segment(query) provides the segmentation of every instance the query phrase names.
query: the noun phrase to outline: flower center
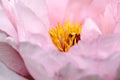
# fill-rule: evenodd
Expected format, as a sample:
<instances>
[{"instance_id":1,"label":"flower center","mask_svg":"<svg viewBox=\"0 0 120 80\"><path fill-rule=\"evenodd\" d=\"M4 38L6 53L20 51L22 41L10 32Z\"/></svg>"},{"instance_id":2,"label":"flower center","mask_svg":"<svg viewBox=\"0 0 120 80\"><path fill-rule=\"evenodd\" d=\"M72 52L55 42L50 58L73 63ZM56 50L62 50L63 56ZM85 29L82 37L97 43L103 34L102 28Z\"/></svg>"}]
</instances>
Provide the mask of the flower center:
<instances>
[{"instance_id":1,"label":"flower center","mask_svg":"<svg viewBox=\"0 0 120 80\"><path fill-rule=\"evenodd\" d=\"M56 28L53 28L50 30L49 31L50 36L54 45L62 52L67 52L70 48L72 46L76 44L76 42L77 44L80 39L80 35L82 27L82 25L80 24L74 24L70 25L70 21L66 21L68 22L65 22L62 26L59 22Z\"/></svg>"}]
</instances>

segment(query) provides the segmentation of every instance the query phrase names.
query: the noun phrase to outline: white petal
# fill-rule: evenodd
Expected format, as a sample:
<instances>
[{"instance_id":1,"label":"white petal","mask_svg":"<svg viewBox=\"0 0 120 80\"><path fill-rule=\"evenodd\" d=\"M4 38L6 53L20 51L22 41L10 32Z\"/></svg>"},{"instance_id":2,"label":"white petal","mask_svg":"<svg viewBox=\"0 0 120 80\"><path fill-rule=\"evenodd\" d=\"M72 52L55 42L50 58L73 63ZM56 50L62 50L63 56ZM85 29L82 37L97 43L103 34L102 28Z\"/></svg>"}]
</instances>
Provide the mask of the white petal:
<instances>
[{"instance_id":1,"label":"white petal","mask_svg":"<svg viewBox=\"0 0 120 80\"><path fill-rule=\"evenodd\" d=\"M12 71L13 70L8 69L8 67L6 67L1 61L0 64L0 80L29 80L27 79L26 79Z\"/></svg>"}]
</instances>

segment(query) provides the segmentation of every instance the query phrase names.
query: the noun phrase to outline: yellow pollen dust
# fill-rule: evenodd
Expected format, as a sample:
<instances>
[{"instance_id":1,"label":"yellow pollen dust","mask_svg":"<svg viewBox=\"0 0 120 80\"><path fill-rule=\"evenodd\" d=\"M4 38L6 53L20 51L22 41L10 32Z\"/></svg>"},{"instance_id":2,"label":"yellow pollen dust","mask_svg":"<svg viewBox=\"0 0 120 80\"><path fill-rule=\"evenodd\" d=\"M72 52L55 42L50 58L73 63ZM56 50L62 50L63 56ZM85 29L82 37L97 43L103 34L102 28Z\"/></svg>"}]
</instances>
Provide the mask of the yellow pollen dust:
<instances>
[{"instance_id":1,"label":"yellow pollen dust","mask_svg":"<svg viewBox=\"0 0 120 80\"><path fill-rule=\"evenodd\" d=\"M72 24L71 26L70 21L68 21L66 22L62 25L59 23L58 24L55 28L53 28L50 30L49 31L50 36L52 40L52 41L57 48L62 52L67 52L70 48L72 46L76 44L76 42L77 44L80 39L80 35L82 27L82 25L80 24Z\"/></svg>"}]
</instances>

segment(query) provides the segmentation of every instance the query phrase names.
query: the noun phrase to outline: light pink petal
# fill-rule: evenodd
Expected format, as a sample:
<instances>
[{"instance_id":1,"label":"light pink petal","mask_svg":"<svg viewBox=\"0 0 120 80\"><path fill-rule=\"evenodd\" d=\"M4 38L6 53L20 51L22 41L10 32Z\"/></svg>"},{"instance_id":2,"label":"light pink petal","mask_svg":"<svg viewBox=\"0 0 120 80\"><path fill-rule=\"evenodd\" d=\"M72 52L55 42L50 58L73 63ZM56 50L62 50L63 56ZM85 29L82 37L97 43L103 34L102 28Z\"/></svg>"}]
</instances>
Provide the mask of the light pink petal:
<instances>
[{"instance_id":1,"label":"light pink petal","mask_svg":"<svg viewBox=\"0 0 120 80\"><path fill-rule=\"evenodd\" d=\"M94 61L96 62L93 62L93 64L90 68L91 70L96 71L102 76L103 76L105 80L116 80L116 78L120 75L116 72L118 72L118 70L120 63L119 65L120 61L120 57L119 59L120 55L120 52L114 52L114 55L113 55L107 59L98 61L99 62ZM93 69L93 67L94 67L94 68Z\"/></svg>"},{"instance_id":2,"label":"light pink petal","mask_svg":"<svg viewBox=\"0 0 120 80\"><path fill-rule=\"evenodd\" d=\"M87 72L92 72L90 71L94 72L99 75L103 77L104 79L105 80L116 80L115 78L119 76L119 74L117 73L120 61L120 47L119 49L120 41L120 36L116 35L110 35L112 36L98 38L97 40L89 43L89 42L82 41L77 44L79 45L74 46L69 52L69 54L71 54L74 60L75 61L77 62L79 66L81 66L87 70ZM84 64L81 63L81 59L80 59L81 57L84 58ZM86 65L87 67L84 66Z\"/></svg>"},{"instance_id":3,"label":"light pink petal","mask_svg":"<svg viewBox=\"0 0 120 80\"><path fill-rule=\"evenodd\" d=\"M39 18L37 15L38 15L41 16L38 14L36 15L34 12L35 11L31 11L34 9L30 10L32 9L30 8L25 5L23 4L25 3L23 3L19 1L15 3L14 6L15 9L18 16L16 17L18 18L22 21L21 25L23 25L27 32L28 31L32 33L44 33L46 29L46 33L48 29L47 30L48 24L48 20L46 20L46 23L45 20L44 21L44 23L42 19L47 19L48 19L48 16L44 15L45 16L41 15L42 18ZM45 8L44 10L45 5L44 0L41 0L37 3L42 4L44 4L40 6L44 8L39 8L41 9L38 8L40 12L45 12L47 15L47 12Z\"/></svg>"},{"instance_id":4,"label":"light pink petal","mask_svg":"<svg viewBox=\"0 0 120 80\"><path fill-rule=\"evenodd\" d=\"M21 58L17 51L10 46L9 44L0 42L0 60L3 62L9 67L16 72L22 75L28 75L28 73L25 67L24 63Z\"/></svg>"},{"instance_id":5,"label":"light pink petal","mask_svg":"<svg viewBox=\"0 0 120 80\"><path fill-rule=\"evenodd\" d=\"M116 22L117 23L114 16L114 11L116 4L112 5L113 4L108 4L105 9L105 10L104 14L100 16L101 24L100 28L103 34L106 35L112 33L113 33L114 30L116 26Z\"/></svg>"},{"instance_id":6,"label":"light pink petal","mask_svg":"<svg viewBox=\"0 0 120 80\"><path fill-rule=\"evenodd\" d=\"M84 41L80 41L78 44L78 45L73 46L70 51L72 54L82 55L83 56L88 58L97 59L106 59L113 55L115 53L113 52L120 51L119 47L120 43L120 37L116 35L110 35L112 36L104 37L100 37L95 40L91 41L92 42Z\"/></svg>"},{"instance_id":7,"label":"light pink petal","mask_svg":"<svg viewBox=\"0 0 120 80\"><path fill-rule=\"evenodd\" d=\"M15 29L5 14L1 8L0 11L0 30L6 32L10 37L14 39L14 41L17 41L17 33Z\"/></svg>"},{"instance_id":8,"label":"light pink petal","mask_svg":"<svg viewBox=\"0 0 120 80\"><path fill-rule=\"evenodd\" d=\"M64 18L65 16L65 20L71 20L71 22L83 22L83 19L89 15L87 14L89 14L91 13L87 11L89 10L88 7L92 2L94 0L69 0L66 10L65 14Z\"/></svg>"},{"instance_id":9,"label":"light pink petal","mask_svg":"<svg viewBox=\"0 0 120 80\"><path fill-rule=\"evenodd\" d=\"M14 27L14 28L16 31L18 35L18 37L21 41L21 33L23 38L25 36L24 29L23 27L16 27L18 26L16 16L18 15L16 15L13 7L14 5L13 4L14 0L9 0L11 1L5 0L1 0L0 2L3 9L6 14L6 15L11 22Z\"/></svg>"},{"instance_id":10,"label":"light pink petal","mask_svg":"<svg viewBox=\"0 0 120 80\"><path fill-rule=\"evenodd\" d=\"M41 57L39 56L40 54L39 53L43 54L47 54L46 53L39 51L41 50L38 46L32 45L31 47L31 44L27 43L22 43L19 49L23 59L24 59L25 65L26 63L27 68L31 74L34 78L34 79L39 80L51 80L49 77L47 71L46 73L46 68L44 68L43 64L39 62L41 62ZM44 55L43 57L45 57ZM36 60L35 58L36 56Z\"/></svg>"},{"instance_id":11,"label":"light pink petal","mask_svg":"<svg viewBox=\"0 0 120 80\"><path fill-rule=\"evenodd\" d=\"M117 17L120 23L120 1L117 6L117 14L116 19Z\"/></svg>"},{"instance_id":12,"label":"light pink petal","mask_svg":"<svg viewBox=\"0 0 120 80\"><path fill-rule=\"evenodd\" d=\"M49 25L48 16L48 12L47 7L45 3L45 0L17 0L20 1L27 7L37 16L38 16L41 22L41 23L45 24L46 27L49 27L48 23Z\"/></svg>"},{"instance_id":13,"label":"light pink petal","mask_svg":"<svg viewBox=\"0 0 120 80\"><path fill-rule=\"evenodd\" d=\"M118 0L114 0L114 4L116 4L115 7L114 12L115 12L114 16L117 22L120 23L120 1Z\"/></svg>"},{"instance_id":14,"label":"light pink petal","mask_svg":"<svg viewBox=\"0 0 120 80\"><path fill-rule=\"evenodd\" d=\"M119 34L120 33L119 29L120 31L120 2L117 2L116 8L115 9L116 13L115 16L117 24L115 29L114 32L115 33Z\"/></svg>"},{"instance_id":15,"label":"light pink petal","mask_svg":"<svg viewBox=\"0 0 120 80\"><path fill-rule=\"evenodd\" d=\"M29 80L27 79L26 79L23 77L17 74L13 71L9 69L6 65L1 62L0 63L0 80Z\"/></svg>"},{"instance_id":16,"label":"light pink petal","mask_svg":"<svg viewBox=\"0 0 120 80\"><path fill-rule=\"evenodd\" d=\"M70 80L70 79L72 80L81 78L83 76L81 75L84 71L83 69L82 71L82 67L80 67L76 64L78 63L74 61L69 55L63 54L57 51L50 47L45 49L45 50L40 47L36 46L37 45L32 45L29 43L22 43L19 49L27 67L29 71L34 78L34 79L39 80L60 80L58 79L63 80ZM84 63L83 59L82 61L79 61L83 63ZM86 64L85 66L87 66Z\"/></svg>"},{"instance_id":17,"label":"light pink petal","mask_svg":"<svg viewBox=\"0 0 120 80\"><path fill-rule=\"evenodd\" d=\"M66 9L68 0L46 0L48 10L50 23L52 25L49 27L53 27L56 26L58 22L61 22L62 24L64 16Z\"/></svg>"},{"instance_id":18,"label":"light pink petal","mask_svg":"<svg viewBox=\"0 0 120 80\"><path fill-rule=\"evenodd\" d=\"M0 21L1 21L0 26L0 60L2 61L9 67L13 70L20 74L24 75L28 75L28 73L22 60L22 59L18 53L12 46L7 43L9 43L13 45L13 44L10 42L15 41L17 42L17 33L15 29L11 23L8 19L3 11L4 10L0 10L0 18L1 16ZM14 43L16 42L12 42Z\"/></svg>"},{"instance_id":19,"label":"light pink petal","mask_svg":"<svg viewBox=\"0 0 120 80\"><path fill-rule=\"evenodd\" d=\"M114 31L115 34L120 34L120 24L119 22L116 26L115 30Z\"/></svg>"},{"instance_id":20,"label":"light pink petal","mask_svg":"<svg viewBox=\"0 0 120 80\"><path fill-rule=\"evenodd\" d=\"M0 34L0 61L1 61L5 64L12 70L20 74L25 76L28 75L28 71L27 71L23 61L18 52L11 46L7 40L6 35Z\"/></svg>"},{"instance_id":21,"label":"light pink petal","mask_svg":"<svg viewBox=\"0 0 120 80\"><path fill-rule=\"evenodd\" d=\"M84 56L72 55L72 59L73 58L75 62L77 62L79 66L85 66L86 63L86 68L84 70L86 75L82 74L81 73L82 77L93 75L97 75L105 80L116 80L116 76L117 77L120 75L117 73L120 61L119 56L120 58L120 53L118 52L114 52L114 55L113 55L106 59L101 60L95 59L85 58ZM85 60L84 61L84 64L81 63L81 59Z\"/></svg>"},{"instance_id":22,"label":"light pink petal","mask_svg":"<svg viewBox=\"0 0 120 80\"><path fill-rule=\"evenodd\" d=\"M66 11L65 16L65 20L69 20L68 19L72 20L72 22L78 22L83 23L85 19L89 17L93 19L97 22L99 21L98 16L103 12L105 8L108 3L108 1L106 0L69 0L69 1Z\"/></svg>"},{"instance_id":23,"label":"light pink petal","mask_svg":"<svg viewBox=\"0 0 120 80\"><path fill-rule=\"evenodd\" d=\"M51 48L47 49L47 51L35 45L31 45L30 43L22 43L21 47L19 48L26 65L28 69L34 78L34 79L39 80L43 79L46 80L71 80L84 80L88 79L88 76L93 79L103 80L114 80L115 76L116 76L117 72L116 72L118 68L120 60L119 57L120 53L119 55L119 50L114 51L113 51L114 55L108 57L103 59L87 58L79 54L82 52L77 53L77 49L73 51L78 54L76 54L70 51L68 54L63 54L59 52L54 50ZM112 51L112 50L110 51L111 53ZM91 51L87 52L90 53L90 52ZM112 63L113 65L110 64ZM95 48L94 49L95 51Z\"/></svg>"},{"instance_id":24,"label":"light pink petal","mask_svg":"<svg viewBox=\"0 0 120 80\"><path fill-rule=\"evenodd\" d=\"M42 23L40 19L36 16L33 14L35 13L33 13L27 8L23 5L19 3L20 4L16 4L16 7L18 11L17 11L19 15L19 19L21 19L22 24L21 22L19 26L24 26L25 32L25 37L22 38L25 38L27 41L32 42L34 41L28 38L31 37L29 36L34 37L30 34L43 35L41 36L43 37L39 36L39 40L43 39L41 38L45 39L46 43L47 41L47 40L49 37L48 30L44 24L45 23ZM36 40L36 44L42 44L42 41L38 42ZM22 37L24 35L21 34L20 36ZM35 39L35 40L37 39L33 38L31 39Z\"/></svg>"},{"instance_id":25,"label":"light pink petal","mask_svg":"<svg viewBox=\"0 0 120 80\"><path fill-rule=\"evenodd\" d=\"M88 42L82 41L78 43L79 44L70 49L71 50L67 53L69 54L63 54L55 50L51 47L44 49L40 47L35 45L31 45L30 43L22 43L19 49L27 67L30 72L34 78L39 80L40 79L48 80L55 79L69 80L70 79L81 79L88 76L93 75L97 75L99 76L98 79L104 78L106 80L110 80L114 79L117 73L116 71L119 65L120 59L119 60L120 51L119 47L120 43L120 36L116 35L112 35L107 37L102 37L98 38L95 42L95 40L92 42ZM112 63L113 65L110 64ZM95 79L95 76L94 77Z\"/></svg>"},{"instance_id":26,"label":"light pink petal","mask_svg":"<svg viewBox=\"0 0 120 80\"><path fill-rule=\"evenodd\" d=\"M100 31L98 26L97 25L92 19L88 18L87 17L83 25L82 26L81 39L82 40L90 41L94 40L100 36L101 35L102 35L101 31Z\"/></svg>"},{"instance_id":27,"label":"light pink petal","mask_svg":"<svg viewBox=\"0 0 120 80\"><path fill-rule=\"evenodd\" d=\"M103 12L105 9L108 3L109 5L110 1L106 0L93 0L93 1L90 5L91 10L93 10L95 14L99 14L98 13L100 14L103 13Z\"/></svg>"},{"instance_id":28,"label":"light pink petal","mask_svg":"<svg viewBox=\"0 0 120 80\"><path fill-rule=\"evenodd\" d=\"M75 21L79 22L82 22L83 19L91 14L92 16L92 13L89 8L90 4L94 1L92 0L60 0L59 2L55 0L49 1L50 0L46 0L47 2L49 13L50 20L52 25L53 26L57 25L58 22L64 23L62 22L69 20L72 22L77 22Z\"/></svg>"},{"instance_id":29,"label":"light pink petal","mask_svg":"<svg viewBox=\"0 0 120 80\"><path fill-rule=\"evenodd\" d=\"M27 4L26 1L24 5L24 0L23 2L18 0L18 1L11 0L9 1L1 1L3 2L4 6L5 7L6 7L6 11L10 12L11 11L9 8L10 5L10 8L11 8L13 12L12 12L7 16L14 14L16 15L12 16L15 18L15 21L17 28L19 36L19 40L21 41L25 41L29 39L27 38L30 32L32 35L32 33L37 34L41 34L45 36L47 35L48 37L48 27L47 29L48 25L48 21L47 19L48 17L46 15L42 16L43 13L41 13L41 17L45 17L43 18L39 18L37 13L37 15L36 16L36 12L31 11L34 9L32 7L32 10L30 5L26 5ZM40 12L46 12L46 9L44 9L40 8ZM41 0L37 3L43 4L44 2L44 0ZM42 6L45 7L45 3L44 5L41 5L42 8ZM43 21L47 20L46 23ZM9 5L8 6L5 6L5 5Z\"/></svg>"}]
</instances>

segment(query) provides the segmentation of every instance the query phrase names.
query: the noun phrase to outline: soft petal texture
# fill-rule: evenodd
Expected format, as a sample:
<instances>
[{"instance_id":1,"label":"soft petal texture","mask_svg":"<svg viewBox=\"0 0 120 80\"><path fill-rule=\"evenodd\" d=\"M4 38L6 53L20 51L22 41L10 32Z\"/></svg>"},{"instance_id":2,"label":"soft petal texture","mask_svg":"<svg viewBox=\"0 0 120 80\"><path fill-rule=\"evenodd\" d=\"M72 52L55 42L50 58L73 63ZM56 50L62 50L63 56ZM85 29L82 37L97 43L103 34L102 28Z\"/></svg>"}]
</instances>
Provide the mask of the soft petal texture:
<instances>
[{"instance_id":1,"label":"soft petal texture","mask_svg":"<svg viewBox=\"0 0 120 80\"><path fill-rule=\"evenodd\" d=\"M17 73L22 75L27 76L28 74L28 72L26 68L22 59L19 54L15 48L16 48L15 44L18 45L16 44L18 41L18 36L16 31L13 25L9 20L4 12L3 13L3 8L1 8L0 11L0 18L1 16L0 20L1 24L0 22L0 61L1 61L5 64L11 69Z\"/></svg>"},{"instance_id":2,"label":"soft petal texture","mask_svg":"<svg viewBox=\"0 0 120 80\"><path fill-rule=\"evenodd\" d=\"M68 58L70 57L63 54L58 53L60 52L54 50L49 47L49 49L50 50L46 51L39 47L34 45L32 45L28 43L22 43L22 44L19 49L22 56L28 69L33 77L35 78L33 79L40 80L66 80L72 78L71 80L75 79L73 80L77 79L83 75L80 76L80 75L82 72L82 70L77 66L76 62L72 61L73 60ZM53 51L49 53L48 51L51 50ZM71 76L75 74L76 74L76 76ZM67 75L66 73L69 71L69 72ZM24 47L25 45L26 47L26 48ZM69 67L69 68L66 67L70 66ZM32 49L34 50L31 50Z\"/></svg>"},{"instance_id":3,"label":"soft petal texture","mask_svg":"<svg viewBox=\"0 0 120 80\"><path fill-rule=\"evenodd\" d=\"M94 0L69 0L67 5L64 18L65 20L69 19L73 22L83 22L83 18L87 17L89 13L90 14L89 12L88 14L88 9L89 11L88 7L92 2Z\"/></svg>"},{"instance_id":4,"label":"soft petal texture","mask_svg":"<svg viewBox=\"0 0 120 80\"><path fill-rule=\"evenodd\" d=\"M28 72L26 68L22 59L17 51L18 50L16 50L11 46L12 42L11 45L9 39L10 41L9 37L8 40L6 36L4 33L0 33L0 61L1 61L5 64L11 69L14 71L15 71L20 74L25 76L28 75Z\"/></svg>"},{"instance_id":5,"label":"soft petal texture","mask_svg":"<svg viewBox=\"0 0 120 80\"><path fill-rule=\"evenodd\" d=\"M115 18L117 22L116 29L115 27L114 33L120 34L118 33L120 33L119 29L120 31L120 1L119 0L115 2L117 3L114 13L115 12L114 16L115 14Z\"/></svg>"},{"instance_id":6,"label":"soft petal texture","mask_svg":"<svg viewBox=\"0 0 120 80\"><path fill-rule=\"evenodd\" d=\"M116 9L119 9L119 3L116 8L116 2L115 4L110 1L112 0L68 0L62 0L58 1L54 0L48 1L50 0L46 0L48 11L50 23L52 25L49 25L47 13L45 6L44 0L36 0L36 2L32 0L30 2L27 0L21 0L23 1L17 0L2 0L3 6L4 7L6 12L9 12L8 16L14 14L15 14L15 19L12 19L11 22L15 20L16 25L20 39L20 41L29 41L30 43L20 43L19 50L22 57L29 71L33 77L37 80L78 80L80 79L85 80L92 77L94 79L103 80L101 79L110 80L114 80L116 76L115 73L117 74L117 68L119 67L120 59L119 60L120 55L120 51L119 47L120 43L120 36L118 35L111 35L115 28L117 23L115 22L119 21L119 17L117 18L116 19L116 14L118 15L119 11L116 11ZM48 46L47 41L49 37L47 32L49 27L55 26L58 22L62 23L67 20L69 20L69 19L73 22L79 22L83 24L83 28L81 36L82 38L78 45L73 46L68 53L69 54L61 54L57 50L50 46ZM38 4L39 3L41 3L41 7L40 7L37 12ZM37 43L39 45L32 45L31 43L35 44ZM97 79L95 75L99 75L97 77ZM107 35L108 36L103 36L103 35ZM43 44L45 45L40 45Z\"/></svg>"},{"instance_id":7,"label":"soft petal texture","mask_svg":"<svg viewBox=\"0 0 120 80\"><path fill-rule=\"evenodd\" d=\"M79 52L77 48L76 50L78 51L70 51L69 54L61 54L57 51L54 50L50 48L46 51L39 47L34 45L32 45L28 43L22 43L22 44L19 49L21 53L25 53L23 54L21 54L23 58L28 69L32 75L36 80L42 80L40 79L49 80L55 79L66 80L75 80L82 79L88 76L93 75L99 75L98 80L100 79L100 80L104 79L105 80L111 80L115 79L117 73L117 69L119 65L118 63L120 63L120 58L119 60L120 55L119 44L117 43L120 43L118 38L117 36L115 40L113 37L111 38L105 39L107 41L100 42L99 51L97 52L103 53L107 53L105 54L100 54L100 55L96 53L93 58L89 56L90 57L82 56L82 52L81 47ZM91 54L98 51L95 51L95 47L93 52L89 46L90 50L88 52L87 48L89 47L86 47L84 51L87 51L84 53L89 53ZM113 38L114 39L112 44L105 43L110 41L111 40L108 40ZM111 55L107 55L110 53L112 53ZM51 51L51 52L49 51L50 49ZM93 77L93 78L97 79L94 77ZM108 48L109 50L106 49ZM24 47L25 46L27 47ZM115 55L112 55L113 54Z\"/></svg>"},{"instance_id":8,"label":"soft petal texture","mask_svg":"<svg viewBox=\"0 0 120 80\"><path fill-rule=\"evenodd\" d=\"M113 0L114 2L115 3L116 3L115 7L116 7L114 11L115 11L115 15L114 13L116 21L120 23L120 1L118 0Z\"/></svg>"},{"instance_id":9,"label":"soft petal texture","mask_svg":"<svg viewBox=\"0 0 120 80\"><path fill-rule=\"evenodd\" d=\"M82 18L86 16L87 16L86 13L86 12L88 9L85 11L83 10L86 9L86 5L88 8L88 5L94 0L83 0L85 1L81 0L60 0L59 2L55 0L50 0L52 1L46 0L49 14L49 18L51 23L51 27L56 26L58 22L63 23L65 22L63 21L71 20L71 22L75 21L79 22L81 19L80 18L84 19ZM79 16L79 20L78 18ZM61 4L58 4L59 3Z\"/></svg>"},{"instance_id":10,"label":"soft petal texture","mask_svg":"<svg viewBox=\"0 0 120 80\"><path fill-rule=\"evenodd\" d=\"M48 37L48 31L47 31L49 23L48 21L47 12L45 6L44 0L37 0L33 2L35 3L32 5L31 3L34 3L32 2L29 4L28 1L21 0L23 1L17 0L12 0L8 1L6 0L2 0L3 8L7 8L6 9L5 11L10 13L6 15L10 16L8 15L13 15L14 13L14 19L15 17L14 21L16 25L15 25L17 28L19 36L19 40L22 41L26 41L26 40L30 41L29 40L28 36L32 36L29 34L37 34L41 35L41 34L45 36L47 35ZM36 11L37 7L39 9L39 12ZM41 7L38 7L40 5L41 3ZM34 6L34 7L31 8L31 6ZM25 3L25 4L23 3L24 1ZM42 38L41 36L40 38ZM48 38L47 36L46 38ZM45 8L42 8L43 7ZM45 33L47 34L44 34ZM32 43L32 40L31 41Z\"/></svg>"},{"instance_id":11,"label":"soft petal texture","mask_svg":"<svg viewBox=\"0 0 120 80\"><path fill-rule=\"evenodd\" d=\"M102 77L103 77L104 80L115 80L117 72L117 69L119 65L120 61L119 57L119 53L115 53L117 54L113 56L108 59L103 60L99 60L95 59L92 60L88 58L84 58L85 63L89 65L88 66L86 70L90 72L96 72L96 74L97 74ZM78 62L79 66L80 65L82 64L78 61L80 61L80 55L79 57L77 56L73 58Z\"/></svg>"},{"instance_id":12,"label":"soft petal texture","mask_svg":"<svg viewBox=\"0 0 120 80\"><path fill-rule=\"evenodd\" d=\"M101 31L102 31L103 35L105 35L109 34L113 32L116 26L117 21L116 21L115 17L117 17L118 16L114 14L116 14L116 9L117 1L116 3L114 2L113 4L113 1L105 0L93 0L89 1L91 0L86 0L86 3L82 5L84 6L78 5L79 4L83 1L79 0L75 0L71 3L71 7L68 7L69 10L67 11L69 11L67 15L66 16L72 15L71 19L70 17L71 20L79 22L84 23L86 19L87 18L89 17L93 19L96 24L97 24ZM77 1L76 3L75 5L75 1Z\"/></svg>"},{"instance_id":13,"label":"soft petal texture","mask_svg":"<svg viewBox=\"0 0 120 80\"><path fill-rule=\"evenodd\" d=\"M21 54L23 59L24 59L26 66L31 74L34 78L36 80L50 80L50 78L48 76L46 71L40 62L39 61L41 60L36 61L38 62L35 61L34 63L34 58L32 61L32 56L30 55L34 55L36 53L41 52L39 47L34 45L30 46L32 45L28 43L21 43L20 48L19 46L19 51ZM37 56L40 54L36 54L36 56L40 57L38 58L41 59L40 56ZM26 46L26 48L23 47ZM42 53L44 54L43 51Z\"/></svg>"},{"instance_id":14,"label":"soft petal texture","mask_svg":"<svg viewBox=\"0 0 120 80\"><path fill-rule=\"evenodd\" d=\"M63 23L63 21L65 14L64 16L65 13L68 1L69 0L46 0L48 11L50 23L51 24L50 27L52 27L56 26L58 22ZM59 4L58 5L58 3L59 3Z\"/></svg>"},{"instance_id":15,"label":"soft petal texture","mask_svg":"<svg viewBox=\"0 0 120 80\"><path fill-rule=\"evenodd\" d=\"M56 25L57 22L61 22L61 23L66 20L71 20L73 22L77 21L78 22L83 22L86 17L98 18L98 16L102 11L103 13L103 11L105 7L108 3L108 1L106 0L83 0L85 1L81 0L66 0L64 1L62 0L58 2L59 1L54 0L48 1L50 0L46 0L48 8L50 20L51 22L51 24ZM62 4L57 4L60 3ZM57 14L56 12L57 9Z\"/></svg>"},{"instance_id":16,"label":"soft petal texture","mask_svg":"<svg viewBox=\"0 0 120 80\"><path fill-rule=\"evenodd\" d=\"M6 65L1 62L0 63L0 80L29 80L27 79L26 79L23 77L17 74L11 70L7 67L6 66Z\"/></svg>"},{"instance_id":17,"label":"soft petal texture","mask_svg":"<svg viewBox=\"0 0 120 80\"><path fill-rule=\"evenodd\" d=\"M117 6L117 9L118 19L120 19L120 1Z\"/></svg>"},{"instance_id":18,"label":"soft petal texture","mask_svg":"<svg viewBox=\"0 0 120 80\"><path fill-rule=\"evenodd\" d=\"M119 33L120 35L120 24L119 22L116 26L115 31L114 29L114 33L118 35Z\"/></svg>"},{"instance_id":19,"label":"soft petal texture","mask_svg":"<svg viewBox=\"0 0 120 80\"><path fill-rule=\"evenodd\" d=\"M39 17L41 23L42 21L43 25L44 23L46 27L49 27L48 23L49 25L48 17L47 6L46 8L45 1L43 0L18 0L23 2L22 3L26 5L26 7L27 7L33 12L34 12L35 15Z\"/></svg>"},{"instance_id":20,"label":"soft petal texture","mask_svg":"<svg viewBox=\"0 0 120 80\"><path fill-rule=\"evenodd\" d=\"M73 46L70 50L70 53L75 55L75 54L79 55L83 55L84 57L98 59L106 59L113 55L114 53L114 52L118 51L119 52L120 51L119 47L120 43L120 36L118 35L117 35L113 34L115 35L110 35L106 37L101 36L95 40L91 41L92 42L84 41L84 40L79 42L78 45ZM74 51L75 50L77 51Z\"/></svg>"},{"instance_id":21,"label":"soft petal texture","mask_svg":"<svg viewBox=\"0 0 120 80\"><path fill-rule=\"evenodd\" d=\"M82 40L91 41L96 39L101 35L102 35L101 31L100 31L98 26L96 26L98 25L94 23L94 21L89 18L86 18L86 19L83 25L82 26L81 39Z\"/></svg>"},{"instance_id":22,"label":"soft petal texture","mask_svg":"<svg viewBox=\"0 0 120 80\"><path fill-rule=\"evenodd\" d=\"M117 23L114 17L114 12L116 4L112 5L113 4L108 4L105 9L105 11L103 15L100 15L101 24L100 28L103 34L104 35L105 35L109 34L113 32L116 26L116 22Z\"/></svg>"},{"instance_id":23,"label":"soft petal texture","mask_svg":"<svg viewBox=\"0 0 120 80\"><path fill-rule=\"evenodd\" d=\"M71 49L69 52L70 54L74 56L75 55L76 55L75 59L78 63L79 65L79 57L81 56L86 60L90 60L88 59L92 60L88 63L91 63L88 65L90 69L87 70L95 71L94 70L101 74L102 75L103 75L105 80L114 80L116 76L117 72L117 69L119 65L120 61L119 57L120 55L120 47L119 49L120 45L119 47L120 43L120 36L118 35L111 35L107 37L101 37L99 38L95 41L88 43L90 42L86 42L82 41L77 44L79 45L77 45L72 48ZM78 60L77 58L78 56ZM91 62L92 61L94 62Z\"/></svg>"},{"instance_id":24,"label":"soft petal texture","mask_svg":"<svg viewBox=\"0 0 120 80\"><path fill-rule=\"evenodd\" d=\"M50 21L52 26L50 27L56 26L58 22L63 23L65 21L70 20L72 22L77 22L84 23L86 19L87 17L88 19L88 17L93 19L96 24L97 24L101 31L102 31L103 35L106 35L114 31L114 30L116 26L116 24L118 20L115 19L118 18L117 15L119 11L119 5L118 1L106 0L83 0L85 1L81 0L66 0L63 2L63 0L62 0L59 2L55 0L54 2L54 0L48 1L50 0L46 0L48 8L49 16ZM63 4L56 4L58 3L62 3ZM118 10L116 11L117 8ZM118 8L117 7L118 5Z\"/></svg>"},{"instance_id":25,"label":"soft petal texture","mask_svg":"<svg viewBox=\"0 0 120 80\"><path fill-rule=\"evenodd\" d=\"M7 33L8 34L10 34L8 35L14 39L14 41L18 42L17 41L17 33L14 28L13 26L6 16L2 9L0 9L0 30L1 30Z\"/></svg>"}]
</instances>

